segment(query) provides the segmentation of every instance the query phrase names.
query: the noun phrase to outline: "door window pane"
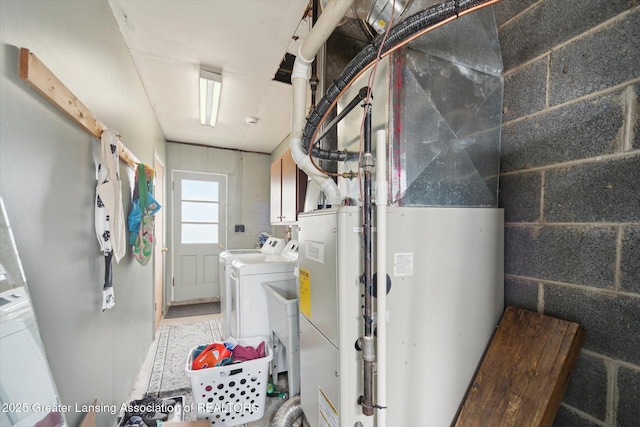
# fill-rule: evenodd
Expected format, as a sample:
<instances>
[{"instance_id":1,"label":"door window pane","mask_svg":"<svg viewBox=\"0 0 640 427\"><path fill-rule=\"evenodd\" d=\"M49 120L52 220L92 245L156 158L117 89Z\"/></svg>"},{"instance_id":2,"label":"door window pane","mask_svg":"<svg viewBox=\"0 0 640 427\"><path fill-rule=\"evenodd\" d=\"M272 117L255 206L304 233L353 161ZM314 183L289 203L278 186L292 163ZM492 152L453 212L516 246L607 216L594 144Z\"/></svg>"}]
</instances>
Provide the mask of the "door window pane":
<instances>
[{"instance_id":1,"label":"door window pane","mask_svg":"<svg viewBox=\"0 0 640 427\"><path fill-rule=\"evenodd\" d=\"M219 198L218 189L218 183L216 182L189 180L182 180L182 200L204 201L217 202Z\"/></svg>"},{"instance_id":2,"label":"door window pane","mask_svg":"<svg viewBox=\"0 0 640 427\"><path fill-rule=\"evenodd\" d=\"M181 244L218 244L218 224L188 224L182 223L182 235Z\"/></svg>"},{"instance_id":3,"label":"door window pane","mask_svg":"<svg viewBox=\"0 0 640 427\"><path fill-rule=\"evenodd\" d=\"M197 222L218 223L218 203L198 202L182 202L182 222Z\"/></svg>"}]
</instances>

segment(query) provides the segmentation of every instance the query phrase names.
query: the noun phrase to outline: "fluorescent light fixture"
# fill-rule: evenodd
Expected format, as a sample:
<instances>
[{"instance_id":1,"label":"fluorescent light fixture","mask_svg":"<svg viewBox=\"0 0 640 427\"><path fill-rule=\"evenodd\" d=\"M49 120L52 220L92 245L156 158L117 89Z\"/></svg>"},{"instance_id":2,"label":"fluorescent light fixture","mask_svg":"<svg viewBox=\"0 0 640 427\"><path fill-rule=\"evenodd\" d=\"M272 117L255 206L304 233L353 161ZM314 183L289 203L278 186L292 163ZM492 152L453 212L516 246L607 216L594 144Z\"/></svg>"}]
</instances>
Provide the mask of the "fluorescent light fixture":
<instances>
[{"instance_id":1,"label":"fluorescent light fixture","mask_svg":"<svg viewBox=\"0 0 640 427\"><path fill-rule=\"evenodd\" d=\"M219 106L222 80L222 75L216 73L203 70L200 70L200 120L202 125L214 127L216 123Z\"/></svg>"}]
</instances>

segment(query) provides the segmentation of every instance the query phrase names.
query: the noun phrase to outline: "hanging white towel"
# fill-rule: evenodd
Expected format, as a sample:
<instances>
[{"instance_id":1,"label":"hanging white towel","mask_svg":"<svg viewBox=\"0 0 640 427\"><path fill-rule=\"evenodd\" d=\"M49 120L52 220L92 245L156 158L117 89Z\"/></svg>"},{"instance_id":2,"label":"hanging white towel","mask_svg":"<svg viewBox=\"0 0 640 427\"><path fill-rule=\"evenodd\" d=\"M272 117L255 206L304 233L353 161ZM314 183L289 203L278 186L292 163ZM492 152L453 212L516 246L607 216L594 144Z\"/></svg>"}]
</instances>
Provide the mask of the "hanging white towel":
<instances>
[{"instance_id":1,"label":"hanging white towel","mask_svg":"<svg viewBox=\"0 0 640 427\"><path fill-rule=\"evenodd\" d=\"M122 199L121 182L119 174L118 138L116 132L107 128L101 135L101 162L98 167L98 182L96 194L96 212L95 225L102 252L112 252L117 263L124 255L126 250L126 239L125 220Z\"/></svg>"},{"instance_id":2,"label":"hanging white towel","mask_svg":"<svg viewBox=\"0 0 640 427\"><path fill-rule=\"evenodd\" d=\"M102 132L101 141L101 156L100 161L97 165L97 185L95 203L95 226L97 237L105 258L105 280L103 285L102 310L110 309L115 306L115 297L112 284L112 261L114 257L117 263L124 256L126 249L126 236L122 198L121 183L119 173L118 137L115 131L108 129Z\"/></svg>"}]
</instances>

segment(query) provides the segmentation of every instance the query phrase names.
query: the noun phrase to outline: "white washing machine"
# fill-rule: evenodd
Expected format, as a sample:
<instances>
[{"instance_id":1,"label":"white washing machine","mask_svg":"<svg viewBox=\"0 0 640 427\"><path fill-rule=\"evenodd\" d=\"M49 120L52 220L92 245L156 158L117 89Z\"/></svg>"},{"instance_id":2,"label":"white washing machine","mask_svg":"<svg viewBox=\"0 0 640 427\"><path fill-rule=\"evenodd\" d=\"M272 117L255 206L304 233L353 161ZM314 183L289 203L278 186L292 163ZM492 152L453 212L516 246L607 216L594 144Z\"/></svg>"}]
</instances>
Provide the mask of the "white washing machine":
<instances>
[{"instance_id":1,"label":"white washing machine","mask_svg":"<svg viewBox=\"0 0 640 427\"><path fill-rule=\"evenodd\" d=\"M58 401L57 395L42 342L39 333L29 297L24 287L19 287L0 293L0 376L2 380L0 384L0 398L3 402L20 404L24 411L11 411L3 413L0 417L0 426L9 425L19 427L33 426L43 419L46 414L38 410L38 406L56 405Z\"/></svg>"},{"instance_id":2,"label":"white washing machine","mask_svg":"<svg viewBox=\"0 0 640 427\"><path fill-rule=\"evenodd\" d=\"M238 257L232 261L230 274L231 282L230 290L231 298L230 332L232 337L241 338L259 336L271 336L271 330L269 324L267 296L261 283L295 279L294 271L297 267L298 253L298 242L292 239L279 255L269 255L261 258L248 256Z\"/></svg>"},{"instance_id":3,"label":"white washing machine","mask_svg":"<svg viewBox=\"0 0 640 427\"><path fill-rule=\"evenodd\" d=\"M230 285L230 267L233 260L239 256L254 256L264 257L265 255L280 254L286 245L283 238L269 237L261 248L245 249L238 249L226 250L222 252L219 257L219 263L220 303L220 307L222 318L221 330L222 338L225 339L230 335L230 325L231 301L229 297L230 293L229 289Z\"/></svg>"}]
</instances>

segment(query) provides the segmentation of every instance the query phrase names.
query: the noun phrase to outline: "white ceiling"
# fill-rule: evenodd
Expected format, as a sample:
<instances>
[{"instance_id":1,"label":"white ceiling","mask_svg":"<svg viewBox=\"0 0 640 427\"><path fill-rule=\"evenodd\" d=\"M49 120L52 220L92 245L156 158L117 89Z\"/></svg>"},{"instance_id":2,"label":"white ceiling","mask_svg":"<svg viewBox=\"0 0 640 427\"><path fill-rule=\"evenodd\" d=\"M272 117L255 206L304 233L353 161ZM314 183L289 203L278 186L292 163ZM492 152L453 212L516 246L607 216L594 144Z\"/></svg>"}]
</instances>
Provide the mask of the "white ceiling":
<instances>
[{"instance_id":1,"label":"white ceiling","mask_svg":"<svg viewBox=\"0 0 640 427\"><path fill-rule=\"evenodd\" d=\"M304 41L310 26L310 18L304 15L310 0L108 0L165 136L168 141L182 142L268 153L287 137L291 129L291 85L272 80L286 52L297 54L298 46ZM223 80L218 121L214 128L202 126L199 120L199 70L201 66L222 72ZM259 121L255 125L246 124L247 117L256 117Z\"/></svg>"}]
</instances>

